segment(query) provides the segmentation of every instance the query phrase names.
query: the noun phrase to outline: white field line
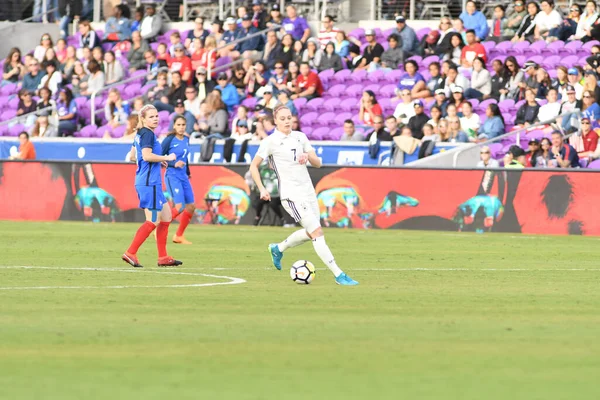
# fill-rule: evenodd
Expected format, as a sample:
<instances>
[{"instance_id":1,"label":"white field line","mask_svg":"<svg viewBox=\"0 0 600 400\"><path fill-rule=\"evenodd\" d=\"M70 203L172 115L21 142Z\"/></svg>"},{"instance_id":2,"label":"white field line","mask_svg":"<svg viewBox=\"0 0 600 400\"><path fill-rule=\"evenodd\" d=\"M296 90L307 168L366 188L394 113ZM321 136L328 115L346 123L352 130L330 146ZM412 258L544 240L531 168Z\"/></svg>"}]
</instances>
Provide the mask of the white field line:
<instances>
[{"instance_id":1,"label":"white field line","mask_svg":"<svg viewBox=\"0 0 600 400\"><path fill-rule=\"evenodd\" d=\"M203 287L240 284L246 282L246 280L239 278L200 273L169 271L136 270L130 269L96 268L78 268L56 267L30 266L0 266L0 269L32 269L90 271L113 272L140 273L149 273L169 275L177 275L198 276L229 280L225 282L215 282L191 284L155 285L124 285L102 286L46 286L24 287L0 287L0 290L38 290L61 289L119 289L142 288L182 288Z\"/></svg>"},{"instance_id":2,"label":"white field line","mask_svg":"<svg viewBox=\"0 0 600 400\"><path fill-rule=\"evenodd\" d=\"M462 271L471 272L541 272L564 271L574 272L577 271L593 271L600 272L600 268L596 269L586 268L550 268L538 269L516 268L479 268L481 269L473 268L353 268L348 271L378 271L401 272L416 272L420 271L427 272L458 272ZM237 271L251 271L254 269L246 268L203 268L194 268L192 269L205 270L209 270L224 271L228 270ZM266 270L276 270L272 267L270 268L260 268ZM325 268L316 268L322 270Z\"/></svg>"}]
</instances>

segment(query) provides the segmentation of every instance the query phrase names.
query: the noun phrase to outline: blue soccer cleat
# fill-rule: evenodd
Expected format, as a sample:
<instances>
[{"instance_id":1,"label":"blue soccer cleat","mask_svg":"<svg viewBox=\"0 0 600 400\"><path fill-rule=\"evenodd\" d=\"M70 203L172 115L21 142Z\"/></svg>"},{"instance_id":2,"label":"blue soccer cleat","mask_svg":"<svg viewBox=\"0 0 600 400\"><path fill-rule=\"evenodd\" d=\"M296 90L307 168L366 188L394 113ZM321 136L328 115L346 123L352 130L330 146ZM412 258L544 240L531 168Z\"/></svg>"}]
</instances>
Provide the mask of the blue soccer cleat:
<instances>
[{"instance_id":1,"label":"blue soccer cleat","mask_svg":"<svg viewBox=\"0 0 600 400\"><path fill-rule=\"evenodd\" d=\"M338 285L354 286L359 284L360 283L356 281L351 278L344 273L342 273L342 274L335 278Z\"/></svg>"},{"instance_id":2,"label":"blue soccer cleat","mask_svg":"<svg viewBox=\"0 0 600 400\"><path fill-rule=\"evenodd\" d=\"M281 270L281 261L283 257L283 254L279 249L277 244L270 244L268 248L269 251L272 259L273 265L279 270Z\"/></svg>"}]
</instances>

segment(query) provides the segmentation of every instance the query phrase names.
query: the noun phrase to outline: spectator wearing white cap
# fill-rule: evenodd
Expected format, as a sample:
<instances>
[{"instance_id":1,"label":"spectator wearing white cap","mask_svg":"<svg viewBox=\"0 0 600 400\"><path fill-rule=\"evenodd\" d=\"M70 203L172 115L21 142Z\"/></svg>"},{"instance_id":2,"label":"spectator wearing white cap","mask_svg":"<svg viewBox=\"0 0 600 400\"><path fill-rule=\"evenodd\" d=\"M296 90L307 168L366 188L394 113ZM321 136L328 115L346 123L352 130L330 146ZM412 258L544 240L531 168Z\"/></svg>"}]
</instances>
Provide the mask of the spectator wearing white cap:
<instances>
[{"instance_id":1,"label":"spectator wearing white cap","mask_svg":"<svg viewBox=\"0 0 600 400\"><path fill-rule=\"evenodd\" d=\"M226 44L229 44L235 40L237 36L237 32L238 28L237 23L235 19L231 17L230 17L225 20L224 27L225 31L220 40Z\"/></svg>"},{"instance_id":2,"label":"spectator wearing white cap","mask_svg":"<svg viewBox=\"0 0 600 400\"><path fill-rule=\"evenodd\" d=\"M395 33L400 36L402 43L402 48L404 52L404 57L408 58L414 55L419 45L419 41L417 37L416 32L410 27L406 23L406 19L402 16L398 16L396 19L396 29Z\"/></svg>"},{"instance_id":3,"label":"spectator wearing white cap","mask_svg":"<svg viewBox=\"0 0 600 400\"><path fill-rule=\"evenodd\" d=\"M261 109L265 109L272 112L276 107L278 105L278 101L274 98L273 93L273 86L267 85L260 89L259 90L260 93L257 92L257 95L262 94L262 98L257 104Z\"/></svg>"},{"instance_id":4,"label":"spectator wearing white cap","mask_svg":"<svg viewBox=\"0 0 600 400\"><path fill-rule=\"evenodd\" d=\"M356 69L368 69L370 64L373 62L379 65L381 61L381 57L384 51L383 47L376 41L375 34L372 29L366 29L365 32L365 37L368 45L366 46L364 50L362 59Z\"/></svg>"}]
</instances>

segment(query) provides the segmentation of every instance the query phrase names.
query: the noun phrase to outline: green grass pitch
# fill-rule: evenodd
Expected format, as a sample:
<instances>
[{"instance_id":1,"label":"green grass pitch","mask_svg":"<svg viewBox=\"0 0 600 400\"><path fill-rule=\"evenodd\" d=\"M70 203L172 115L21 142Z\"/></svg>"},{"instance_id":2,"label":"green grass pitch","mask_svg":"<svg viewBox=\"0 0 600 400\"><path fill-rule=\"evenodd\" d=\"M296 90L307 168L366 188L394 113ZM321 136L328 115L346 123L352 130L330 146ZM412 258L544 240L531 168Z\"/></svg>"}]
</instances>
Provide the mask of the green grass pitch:
<instances>
[{"instance_id":1,"label":"green grass pitch","mask_svg":"<svg viewBox=\"0 0 600 400\"><path fill-rule=\"evenodd\" d=\"M284 239L291 231L279 228L191 226L187 235L194 246L169 245L169 253L185 263L180 269L155 268L156 250L152 236L138 255L147 268L136 271L119 260L138 224L35 223L0 222L0 399L287 399L455 399L459 400L522 399L600 399L600 263L597 238L394 231L326 230L327 240L341 267L361 285L357 287L338 287L309 244L287 251L281 273L270 266L267 244ZM317 277L311 286L293 284L289 277L289 265L299 259L310 259L317 267ZM243 279L245 283L213 286L187 286L231 281L206 274Z\"/></svg>"}]
</instances>

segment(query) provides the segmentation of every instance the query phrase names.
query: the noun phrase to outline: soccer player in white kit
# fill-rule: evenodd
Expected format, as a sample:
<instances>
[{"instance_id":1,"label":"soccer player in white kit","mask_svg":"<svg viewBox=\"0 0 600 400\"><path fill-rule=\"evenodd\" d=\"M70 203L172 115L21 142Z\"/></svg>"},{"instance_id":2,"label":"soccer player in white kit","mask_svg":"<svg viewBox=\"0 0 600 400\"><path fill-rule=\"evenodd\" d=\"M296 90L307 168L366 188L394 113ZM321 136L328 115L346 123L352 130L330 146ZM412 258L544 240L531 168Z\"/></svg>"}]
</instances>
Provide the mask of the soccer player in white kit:
<instances>
[{"instance_id":1,"label":"soccer player in white kit","mask_svg":"<svg viewBox=\"0 0 600 400\"><path fill-rule=\"evenodd\" d=\"M274 266L281 271L281 260L285 251L311 240L317 254L334 275L338 285L357 285L358 283L347 275L337 266L334 257L326 243L320 223L320 213L316 193L307 168L307 162L317 168L321 167L321 162L304 133L297 131L292 131L292 113L286 106L281 106L274 109L275 130L271 135L262 141L250 167L250 171L255 182L260 191L260 199L270 201L270 195L263 185L258 167L266 158L278 177L280 196L283 208L304 228L293 233L285 240L278 244L269 244L269 250Z\"/></svg>"}]
</instances>

